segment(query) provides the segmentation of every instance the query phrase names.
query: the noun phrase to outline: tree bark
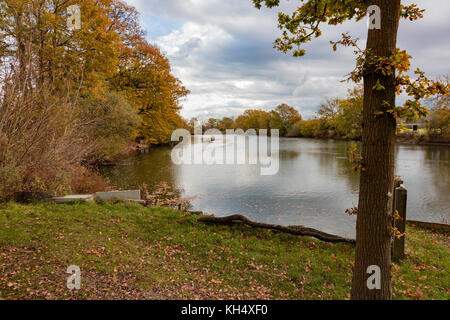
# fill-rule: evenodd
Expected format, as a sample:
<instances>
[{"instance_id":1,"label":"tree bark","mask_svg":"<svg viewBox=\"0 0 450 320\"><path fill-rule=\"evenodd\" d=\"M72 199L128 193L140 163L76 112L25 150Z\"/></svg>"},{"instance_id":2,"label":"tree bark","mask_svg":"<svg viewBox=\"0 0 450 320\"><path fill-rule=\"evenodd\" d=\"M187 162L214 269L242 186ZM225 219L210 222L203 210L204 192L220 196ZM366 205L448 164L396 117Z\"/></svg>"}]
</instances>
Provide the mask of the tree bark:
<instances>
[{"instance_id":1,"label":"tree bark","mask_svg":"<svg viewBox=\"0 0 450 320\"><path fill-rule=\"evenodd\" d=\"M392 298L391 273L391 223L395 157L395 140L396 120L391 114L387 113L376 115L377 112L389 109L384 106L384 102L388 102L391 107L395 107L395 74L388 76L382 76L380 72L376 72L369 68L364 77L364 100L363 123L362 152L362 164L356 234L356 251L352 289L352 299L361 300L387 300ZM368 0L368 5L377 5L381 10L381 29L374 29L368 31L367 47L371 53L379 57L392 55L395 51L400 14L400 0ZM367 273L368 267L373 265L378 266L381 270L381 289L368 289L367 280L372 275ZM385 90L373 90L379 79Z\"/></svg>"}]
</instances>

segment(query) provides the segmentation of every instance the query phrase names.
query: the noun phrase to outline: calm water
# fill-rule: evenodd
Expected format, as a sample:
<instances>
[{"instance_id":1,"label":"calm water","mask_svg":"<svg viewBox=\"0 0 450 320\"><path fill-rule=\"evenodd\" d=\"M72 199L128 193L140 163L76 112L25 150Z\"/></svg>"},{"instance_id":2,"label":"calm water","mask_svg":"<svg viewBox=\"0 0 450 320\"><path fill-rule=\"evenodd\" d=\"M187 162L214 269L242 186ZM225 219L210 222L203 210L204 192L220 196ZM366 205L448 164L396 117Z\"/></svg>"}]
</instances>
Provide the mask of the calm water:
<instances>
[{"instance_id":1,"label":"calm water","mask_svg":"<svg viewBox=\"0 0 450 320\"><path fill-rule=\"evenodd\" d=\"M131 166L106 168L102 169L103 174L109 178L115 186L122 189L135 188L145 182L152 191L165 182L183 197L198 196L191 203L194 210L199 210L219 216L242 214L256 221L286 225L304 225L332 233L350 237L355 236L355 218L347 215L344 210L358 205L359 175L351 171L351 165L347 159L347 152L350 142L341 141L306 139L280 139L280 170L276 176L261 176L258 165L185 165L177 166L171 163L171 148L160 148L130 159ZM450 186L449 182L450 160L450 148L437 146L402 146L397 146L397 162L396 173L402 177L408 190L408 219L450 223Z\"/></svg>"}]
</instances>

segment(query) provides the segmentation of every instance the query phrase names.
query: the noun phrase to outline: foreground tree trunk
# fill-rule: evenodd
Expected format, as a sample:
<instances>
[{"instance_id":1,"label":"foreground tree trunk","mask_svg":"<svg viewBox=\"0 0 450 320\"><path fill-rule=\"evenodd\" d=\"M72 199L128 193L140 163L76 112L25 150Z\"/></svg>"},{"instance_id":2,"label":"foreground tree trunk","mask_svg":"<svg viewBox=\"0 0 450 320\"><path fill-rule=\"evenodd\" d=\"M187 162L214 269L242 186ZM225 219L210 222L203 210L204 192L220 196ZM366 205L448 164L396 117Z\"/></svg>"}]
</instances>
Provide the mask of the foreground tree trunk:
<instances>
[{"instance_id":1,"label":"foreground tree trunk","mask_svg":"<svg viewBox=\"0 0 450 320\"><path fill-rule=\"evenodd\" d=\"M396 121L390 114L375 115L379 112L387 109L385 101L391 106L395 107L395 75L385 77L369 69L364 78L364 102L362 152L362 164L356 234L357 244L352 289L352 299L362 300L371 299L392 299L391 274L391 211L394 176L394 156ZM369 30L367 44L367 49L376 56L389 56L395 53L400 13L400 0L368 0L368 6L377 5L381 10L381 29ZM371 275L367 273L370 266L378 266L381 271L381 289L369 289L367 281ZM380 90L373 90L379 80L384 89Z\"/></svg>"}]
</instances>

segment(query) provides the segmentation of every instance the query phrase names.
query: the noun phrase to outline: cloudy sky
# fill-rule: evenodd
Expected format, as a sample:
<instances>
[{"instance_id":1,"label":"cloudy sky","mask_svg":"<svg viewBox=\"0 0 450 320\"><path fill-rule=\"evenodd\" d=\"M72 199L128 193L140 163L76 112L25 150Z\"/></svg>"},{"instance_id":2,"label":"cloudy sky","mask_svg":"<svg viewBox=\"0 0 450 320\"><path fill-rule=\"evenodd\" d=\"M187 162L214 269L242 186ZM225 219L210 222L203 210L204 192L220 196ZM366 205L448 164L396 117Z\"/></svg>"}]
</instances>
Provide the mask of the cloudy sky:
<instances>
[{"instance_id":1,"label":"cloudy sky","mask_svg":"<svg viewBox=\"0 0 450 320\"><path fill-rule=\"evenodd\" d=\"M321 101L328 97L344 97L350 84L339 82L354 68L354 57L351 49L343 49L333 52L329 42L338 40L343 32L350 32L352 36L360 38L363 48L367 31L366 22L355 23L354 21L335 27L323 26L323 37L314 40L306 46L307 55L299 59L273 50L273 41L281 34L277 27L277 11L290 13L300 1L296 0L282 0L280 8L256 10L250 0L125 0L142 13L142 23L148 34L148 40L162 49L170 59L174 73L192 92L183 103L182 115L187 118L196 117L204 118L213 117L236 116L246 109L252 108L271 109L282 103L287 103L298 109L305 118L313 117ZM416 0L420 7L427 9L424 19L415 22L401 21L398 46L413 55L413 68L419 67L431 77L450 72L450 0Z\"/></svg>"}]
</instances>

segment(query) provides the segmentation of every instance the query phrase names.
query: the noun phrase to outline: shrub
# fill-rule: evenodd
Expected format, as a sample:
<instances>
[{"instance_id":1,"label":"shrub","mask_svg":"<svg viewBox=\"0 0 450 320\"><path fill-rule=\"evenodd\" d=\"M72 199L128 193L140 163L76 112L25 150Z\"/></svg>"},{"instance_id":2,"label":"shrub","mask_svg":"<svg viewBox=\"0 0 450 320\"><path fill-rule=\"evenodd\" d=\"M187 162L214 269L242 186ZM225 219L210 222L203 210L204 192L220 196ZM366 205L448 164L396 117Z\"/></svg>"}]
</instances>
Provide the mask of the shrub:
<instances>
[{"instance_id":1,"label":"shrub","mask_svg":"<svg viewBox=\"0 0 450 320\"><path fill-rule=\"evenodd\" d=\"M88 124L78 117L79 111L75 104L67 102L65 98L58 98L42 87L40 91L25 91L18 85L20 81L12 76L4 87L4 93L0 101L0 130L1 134L0 143L0 199L10 198L15 192L25 191L34 192L44 191L50 194L62 194L70 191L70 184L72 171L75 166L82 162L97 146L84 129Z\"/></svg>"},{"instance_id":2,"label":"shrub","mask_svg":"<svg viewBox=\"0 0 450 320\"><path fill-rule=\"evenodd\" d=\"M72 170L72 178L70 184L70 190L75 193L82 194L91 194L96 192L105 191L111 191L110 181L104 178L97 172L93 169L91 169L81 166L75 166Z\"/></svg>"}]
</instances>

